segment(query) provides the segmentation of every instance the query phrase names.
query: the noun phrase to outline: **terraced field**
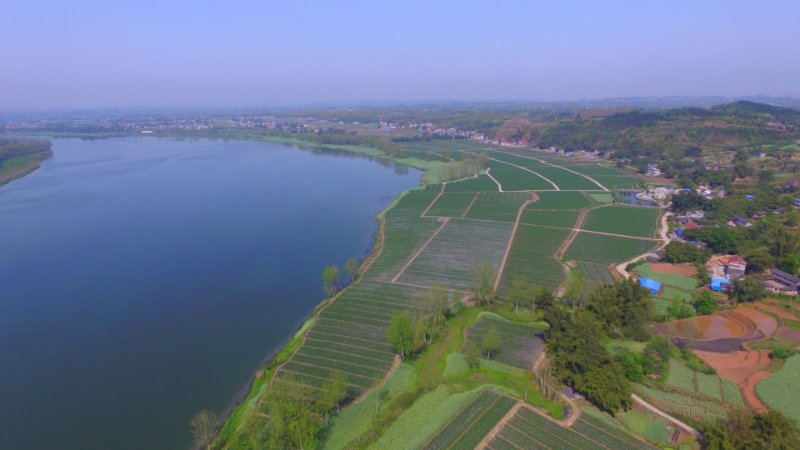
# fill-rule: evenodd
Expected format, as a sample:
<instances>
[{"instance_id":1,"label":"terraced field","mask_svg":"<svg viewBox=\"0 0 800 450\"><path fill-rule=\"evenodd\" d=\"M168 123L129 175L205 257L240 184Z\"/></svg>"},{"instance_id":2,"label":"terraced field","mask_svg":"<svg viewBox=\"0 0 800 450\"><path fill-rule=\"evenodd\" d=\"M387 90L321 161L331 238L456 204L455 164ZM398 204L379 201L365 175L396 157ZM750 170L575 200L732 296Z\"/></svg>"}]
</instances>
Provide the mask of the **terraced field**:
<instances>
[{"instance_id":1,"label":"terraced field","mask_svg":"<svg viewBox=\"0 0 800 450\"><path fill-rule=\"evenodd\" d=\"M435 201L425 215L430 216L461 217L472 204L473 201L478 194L476 193L457 192L451 193L445 192Z\"/></svg>"},{"instance_id":2,"label":"terraced field","mask_svg":"<svg viewBox=\"0 0 800 450\"><path fill-rule=\"evenodd\" d=\"M521 217L520 222L531 225L536 225L563 228L573 228L580 213L580 210L548 210L530 209L537 204L535 203L528 206Z\"/></svg>"},{"instance_id":3,"label":"terraced field","mask_svg":"<svg viewBox=\"0 0 800 450\"><path fill-rule=\"evenodd\" d=\"M703 421L710 419L724 419L728 413L729 407L720 402L701 399L697 397L676 392L665 391L638 384L634 384L636 392L638 393L650 403L666 412Z\"/></svg>"},{"instance_id":4,"label":"terraced field","mask_svg":"<svg viewBox=\"0 0 800 450\"><path fill-rule=\"evenodd\" d=\"M555 290L564 280L564 274L562 266L554 257L555 253L569 234L570 230L564 229L539 227L521 224L518 228L504 270L499 291L502 298L515 276L520 276L531 283L538 284L550 290Z\"/></svg>"},{"instance_id":5,"label":"terraced field","mask_svg":"<svg viewBox=\"0 0 800 450\"><path fill-rule=\"evenodd\" d=\"M466 218L510 222L514 222L519 209L524 202L531 199L530 193L498 192L494 193L480 193L471 208L467 213Z\"/></svg>"},{"instance_id":6,"label":"terraced field","mask_svg":"<svg viewBox=\"0 0 800 450\"><path fill-rule=\"evenodd\" d=\"M469 327L465 332L466 342L472 342L480 349L482 339L490 328L494 329L500 341L499 349L492 356L493 360L513 367L528 370L543 351L545 345L540 337L541 330L525 324L509 322L505 320L483 315L477 323Z\"/></svg>"},{"instance_id":7,"label":"terraced field","mask_svg":"<svg viewBox=\"0 0 800 450\"><path fill-rule=\"evenodd\" d=\"M475 266L488 263L497 273L501 259L507 247L512 228L512 223L488 222L460 219L451 219L441 231L417 257L396 281L429 287L434 284L442 284L453 289L467 289L471 278L470 270Z\"/></svg>"},{"instance_id":8,"label":"terraced field","mask_svg":"<svg viewBox=\"0 0 800 450\"><path fill-rule=\"evenodd\" d=\"M491 192L498 192L498 185L487 175L481 175L477 177L459 181L446 183L445 192L482 192L486 191Z\"/></svg>"},{"instance_id":9,"label":"terraced field","mask_svg":"<svg viewBox=\"0 0 800 450\"><path fill-rule=\"evenodd\" d=\"M460 413L435 435L423 448L427 450L462 449L474 449L482 440L507 413L515 404L516 400L487 389L463 409Z\"/></svg>"},{"instance_id":10,"label":"terraced field","mask_svg":"<svg viewBox=\"0 0 800 450\"><path fill-rule=\"evenodd\" d=\"M394 312L414 309L409 299L423 291L412 287L387 283L365 281L357 284L346 291L333 303L321 311L316 322L306 335L304 342L294 355L278 370L273 381L273 387L286 383L302 382L317 391L334 370L347 375L351 397L355 397L378 382L390 368L395 357L393 349L386 339L386 328Z\"/></svg>"},{"instance_id":11,"label":"terraced field","mask_svg":"<svg viewBox=\"0 0 800 450\"><path fill-rule=\"evenodd\" d=\"M496 450L543 449L563 449L572 450L595 449L620 450L637 449L655 449L655 447L631 437L620 430L609 426L601 421L586 414L582 415L571 428L563 427L525 408L521 408L489 443L488 448Z\"/></svg>"},{"instance_id":12,"label":"terraced field","mask_svg":"<svg viewBox=\"0 0 800 450\"><path fill-rule=\"evenodd\" d=\"M614 263L620 263L651 250L657 245L656 241L629 238L580 232L565 253L564 258L568 260L574 260L598 263L602 265L608 265Z\"/></svg>"},{"instance_id":13,"label":"terraced field","mask_svg":"<svg viewBox=\"0 0 800 450\"><path fill-rule=\"evenodd\" d=\"M587 230L618 234L635 237L653 237L657 226L657 220L660 215L661 210L654 208L650 208L623 206L609 206L591 209L588 213L583 228Z\"/></svg>"}]
</instances>

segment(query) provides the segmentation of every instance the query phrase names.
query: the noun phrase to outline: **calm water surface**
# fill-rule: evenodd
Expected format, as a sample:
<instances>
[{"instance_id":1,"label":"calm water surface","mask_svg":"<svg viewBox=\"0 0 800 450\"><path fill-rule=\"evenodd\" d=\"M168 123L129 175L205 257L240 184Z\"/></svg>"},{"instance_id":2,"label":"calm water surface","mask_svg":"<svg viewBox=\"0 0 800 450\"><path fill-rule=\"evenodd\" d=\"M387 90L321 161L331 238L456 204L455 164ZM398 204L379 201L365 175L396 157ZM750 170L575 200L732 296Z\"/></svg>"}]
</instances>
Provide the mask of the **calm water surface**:
<instances>
[{"instance_id":1,"label":"calm water surface","mask_svg":"<svg viewBox=\"0 0 800 450\"><path fill-rule=\"evenodd\" d=\"M33 174L0 188L0 449L173 449L191 446L188 422L203 407L221 413L265 357L288 337L322 298L320 273L324 266L368 253L377 227L373 217L404 189L417 185L420 173L382 165L364 158L317 154L276 144L250 142L186 141L151 138L125 138L93 141L55 140L54 157Z\"/></svg>"}]
</instances>

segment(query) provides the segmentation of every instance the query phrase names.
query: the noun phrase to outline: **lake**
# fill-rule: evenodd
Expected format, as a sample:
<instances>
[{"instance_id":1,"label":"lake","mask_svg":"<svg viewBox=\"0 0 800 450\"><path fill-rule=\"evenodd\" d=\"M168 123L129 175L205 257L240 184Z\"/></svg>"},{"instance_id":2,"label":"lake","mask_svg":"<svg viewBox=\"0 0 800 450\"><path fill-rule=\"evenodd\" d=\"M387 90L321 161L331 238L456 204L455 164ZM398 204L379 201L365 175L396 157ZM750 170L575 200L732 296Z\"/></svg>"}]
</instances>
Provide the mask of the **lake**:
<instances>
[{"instance_id":1,"label":"lake","mask_svg":"<svg viewBox=\"0 0 800 450\"><path fill-rule=\"evenodd\" d=\"M266 142L161 139L132 137L100 140L55 139L53 157L32 174L0 188L0 359L0 449L173 449L190 447L189 419L202 408L222 413L260 364L295 331L323 298L320 273L325 265L342 263L351 256L362 258L370 251L378 226L373 217L404 190L419 184L420 172L358 156L306 150Z\"/></svg>"}]
</instances>

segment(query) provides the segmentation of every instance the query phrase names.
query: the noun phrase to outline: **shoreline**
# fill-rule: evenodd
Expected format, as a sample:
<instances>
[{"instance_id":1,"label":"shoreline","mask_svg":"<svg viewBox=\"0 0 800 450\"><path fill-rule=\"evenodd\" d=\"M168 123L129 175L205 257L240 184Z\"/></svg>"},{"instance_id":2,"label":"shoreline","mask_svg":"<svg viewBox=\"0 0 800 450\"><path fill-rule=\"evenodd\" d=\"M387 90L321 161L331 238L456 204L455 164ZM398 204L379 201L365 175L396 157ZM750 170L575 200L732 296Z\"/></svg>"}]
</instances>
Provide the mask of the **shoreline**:
<instances>
[{"instance_id":1,"label":"shoreline","mask_svg":"<svg viewBox=\"0 0 800 450\"><path fill-rule=\"evenodd\" d=\"M35 153L19 157L17 158L30 158L19 167L8 171L4 173L2 168L0 168L0 187L4 186L16 180L23 178L39 169L42 162L52 157L52 150L50 150L45 152ZM14 157L9 160L15 159Z\"/></svg>"}]
</instances>

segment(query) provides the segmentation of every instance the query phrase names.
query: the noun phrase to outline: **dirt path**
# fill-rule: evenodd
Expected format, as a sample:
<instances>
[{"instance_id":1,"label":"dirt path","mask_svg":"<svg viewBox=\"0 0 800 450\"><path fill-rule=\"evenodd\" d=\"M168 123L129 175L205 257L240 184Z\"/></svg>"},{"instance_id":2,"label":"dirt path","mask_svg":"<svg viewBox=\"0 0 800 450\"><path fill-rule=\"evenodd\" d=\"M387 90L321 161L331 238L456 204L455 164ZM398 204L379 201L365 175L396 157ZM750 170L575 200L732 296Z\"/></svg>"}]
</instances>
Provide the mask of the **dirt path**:
<instances>
[{"instance_id":1,"label":"dirt path","mask_svg":"<svg viewBox=\"0 0 800 450\"><path fill-rule=\"evenodd\" d=\"M466 216L476 201L479 195L479 193L475 193L473 198L472 200L467 207L461 217L464 218L466 218Z\"/></svg>"},{"instance_id":2,"label":"dirt path","mask_svg":"<svg viewBox=\"0 0 800 450\"><path fill-rule=\"evenodd\" d=\"M392 278L391 282L396 283L399 278L407 269L413 262L430 243L441 231L445 227L449 221L449 218L445 217L441 217L441 224L429 238L412 256L403 266L399 272Z\"/></svg>"},{"instance_id":3,"label":"dirt path","mask_svg":"<svg viewBox=\"0 0 800 450\"><path fill-rule=\"evenodd\" d=\"M505 161L494 158L488 158L491 160L512 166L517 168L528 172L538 176L552 185L556 191L560 191L560 187L555 183L537 172L523 166L521 166Z\"/></svg>"},{"instance_id":4,"label":"dirt path","mask_svg":"<svg viewBox=\"0 0 800 450\"><path fill-rule=\"evenodd\" d=\"M767 406L761 401L756 392L756 387L759 382L772 374L766 371L761 370L751 375L740 385L740 389L744 398L745 402L750 409L756 412L763 412L767 411Z\"/></svg>"},{"instance_id":5,"label":"dirt path","mask_svg":"<svg viewBox=\"0 0 800 450\"><path fill-rule=\"evenodd\" d=\"M605 186L595 179L587 175L573 170L563 166L556 165L540 159L528 156L520 155L513 153L505 152L501 150L495 150L499 153L502 153L522 158L534 160L543 164L562 169L585 178L591 181L600 187L603 191L610 191Z\"/></svg>"},{"instance_id":6,"label":"dirt path","mask_svg":"<svg viewBox=\"0 0 800 450\"><path fill-rule=\"evenodd\" d=\"M512 247L513 242L518 229L521 217L526 207L535 201L539 197L535 197L536 194L532 194L532 199L524 202L518 210L516 218L508 241L507 247L504 253L499 266L495 282L493 288L496 294L499 287L507 260Z\"/></svg>"},{"instance_id":7,"label":"dirt path","mask_svg":"<svg viewBox=\"0 0 800 450\"><path fill-rule=\"evenodd\" d=\"M627 266L645 258L649 254L653 252L658 251L664 248L669 244L670 240L668 233L669 230L667 221L669 216L673 214L672 212L666 212L661 217L660 240L664 242L659 247L653 250L633 258L616 266L616 271L626 279L630 278L631 274L627 272L626 268Z\"/></svg>"},{"instance_id":8,"label":"dirt path","mask_svg":"<svg viewBox=\"0 0 800 450\"><path fill-rule=\"evenodd\" d=\"M489 178L495 182L498 187L499 192L504 192L504 191L500 182L491 175L490 170L492 169L487 169L486 174Z\"/></svg>"},{"instance_id":9,"label":"dirt path","mask_svg":"<svg viewBox=\"0 0 800 450\"><path fill-rule=\"evenodd\" d=\"M635 394L631 394L631 396L636 403L660 417L664 418L688 433L697 438L701 438L702 434L698 431L690 426L664 412L645 401Z\"/></svg>"},{"instance_id":10,"label":"dirt path","mask_svg":"<svg viewBox=\"0 0 800 450\"><path fill-rule=\"evenodd\" d=\"M420 217L428 217L427 214L428 212L440 197L444 194L446 185L446 183L442 183L440 191L426 208L421 214Z\"/></svg>"},{"instance_id":11,"label":"dirt path","mask_svg":"<svg viewBox=\"0 0 800 450\"><path fill-rule=\"evenodd\" d=\"M524 402L518 401L508 412L489 432L481 441L475 448L478 449L488 448L488 445L494 438L502 429L513 417L523 405Z\"/></svg>"},{"instance_id":12,"label":"dirt path","mask_svg":"<svg viewBox=\"0 0 800 450\"><path fill-rule=\"evenodd\" d=\"M555 254L557 260L562 259L564 254L577 237L577 236L581 230L583 224L588 213L589 209L585 209L581 211L571 232L558 249Z\"/></svg>"}]
</instances>

